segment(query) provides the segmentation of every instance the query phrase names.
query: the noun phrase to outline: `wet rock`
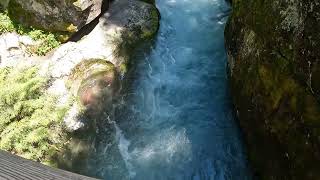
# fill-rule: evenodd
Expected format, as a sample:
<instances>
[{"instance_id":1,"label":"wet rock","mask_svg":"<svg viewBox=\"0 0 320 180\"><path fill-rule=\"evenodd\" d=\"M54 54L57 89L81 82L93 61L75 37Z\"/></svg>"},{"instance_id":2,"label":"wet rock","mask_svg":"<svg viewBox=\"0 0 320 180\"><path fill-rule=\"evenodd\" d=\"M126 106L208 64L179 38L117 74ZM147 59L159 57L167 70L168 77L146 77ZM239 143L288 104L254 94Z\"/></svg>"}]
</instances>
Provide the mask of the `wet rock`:
<instances>
[{"instance_id":1,"label":"wet rock","mask_svg":"<svg viewBox=\"0 0 320 180\"><path fill-rule=\"evenodd\" d=\"M70 91L75 97L79 97L75 104L77 104L65 119L65 122L69 128L69 129L74 130L78 128L84 129L92 126L92 122L84 120L86 119L84 118L91 119L103 112L104 108L110 108L112 105L112 99L116 96L119 89L119 78L117 75L114 65L109 62L105 60L99 59L91 59L93 60L85 61L79 64L73 69L72 74L68 78L67 84L70 86ZM76 121L78 118L79 122Z\"/></svg>"},{"instance_id":2,"label":"wet rock","mask_svg":"<svg viewBox=\"0 0 320 180\"><path fill-rule=\"evenodd\" d=\"M81 109L80 105L75 103L70 109L64 118L64 122L68 131L71 132L73 132L81 130L87 130L88 128L88 124L85 119L84 120L81 116L84 110Z\"/></svg>"},{"instance_id":3,"label":"wet rock","mask_svg":"<svg viewBox=\"0 0 320 180\"><path fill-rule=\"evenodd\" d=\"M48 0L10 0L9 2L5 2L2 4L7 4L10 16L17 21L27 26L31 26L52 31L76 32L85 25L89 23L101 13L101 9L103 0L54 0L56 1Z\"/></svg>"},{"instance_id":4,"label":"wet rock","mask_svg":"<svg viewBox=\"0 0 320 180\"><path fill-rule=\"evenodd\" d=\"M259 179L320 179L320 173L318 163L320 159L320 106L319 102L320 88L319 84L320 80L320 34L320 3L315 0L300 1L296 0L278 0L272 1L250 0L248 1L233 1L233 12L227 25L225 33L227 49L228 49L231 87L235 105L238 113L240 124L244 132L248 147L250 161Z\"/></svg>"},{"instance_id":5,"label":"wet rock","mask_svg":"<svg viewBox=\"0 0 320 180\"><path fill-rule=\"evenodd\" d=\"M86 116L92 116L88 119L94 119L93 116L97 115L103 111L111 104L113 97L117 94L119 87L119 77L127 63L130 54L130 50L139 42L152 37L157 31L159 23L159 19L157 10L153 5L143 2L132 0L115 0L110 6L109 11L104 14L100 19L96 27L86 36L77 42L68 42L57 49L48 60L43 63L41 70L41 74L56 80L62 80L68 88L65 92L61 92L61 98L76 96L76 104L65 119L66 124L72 124L70 129L74 132L77 128L86 129L86 126L91 126L91 123L86 121Z\"/></svg>"},{"instance_id":6,"label":"wet rock","mask_svg":"<svg viewBox=\"0 0 320 180\"><path fill-rule=\"evenodd\" d=\"M76 66L73 70L72 74L68 77L68 82L70 86L70 90L74 95L79 97L81 104L85 106L97 104L97 101L101 101L100 97L102 97L106 94L111 97L113 96L115 91L117 91L118 83L118 79L114 65L107 61L102 59L94 59L82 62Z\"/></svg>"}]
</instances>

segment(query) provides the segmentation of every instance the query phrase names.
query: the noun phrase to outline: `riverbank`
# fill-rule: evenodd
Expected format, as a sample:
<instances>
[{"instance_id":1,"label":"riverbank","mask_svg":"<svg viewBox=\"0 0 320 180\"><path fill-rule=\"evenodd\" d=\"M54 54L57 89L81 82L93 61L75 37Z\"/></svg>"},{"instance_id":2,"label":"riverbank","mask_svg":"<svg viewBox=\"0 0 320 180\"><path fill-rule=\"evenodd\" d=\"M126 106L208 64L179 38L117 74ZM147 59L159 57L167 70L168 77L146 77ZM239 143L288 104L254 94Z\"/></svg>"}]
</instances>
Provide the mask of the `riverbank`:
<instances>
[{"instance_id":1,"label":"riverbank","mask_svg":"<svg viewBox=\"0 0 320 180\"><path fill-rule=\"evenodd\" d=\"M10 152L36 161L54 166L70 169L80 161L85 162L86 156L90 150L88 139L84 138L86 133L94 135L97 126L95 116L101 113L103 103L110 103L119 90L119 81L126 72L126 65L128 61L128 53L140 42L150 38L158 31L158 13L154 5L139 1L131 1L117 0L110 3L108 11L104 12L100 10L101 6L101 0L92 1L94 6L85 6L89 4L71 4L65 3L66 7L57 10L56 3L40 2L43 4L28 3L17 0L12 0L6 4L1 4L9 8L0 16L7 20L0 23L1 29L0 41L1 49L1 77L0 86L2 94L1 103L7 106L2 106L0 119L1 129L0 148ZM97 23L90 33L75 42L68 41L51 48L52 52L42 51L46 54L37 54L38 51L29 51L37 47L43 48L47 44L52 42L48 37L56 33L56 29L39 30L54 18L61 18L61 22L70 19L69 15L57 12L66 8L72 9L74 5L87 8L94 8L91 15L83 14L86 10L73 12L80 13L73 17L74 28L71 33L67 27L66 32L75 34L81 28L86 28L90 22L83 23L85 19L89 21L96 19ZM22 14L12 14L18 9L14 5L21 7L24 14L28 14L29 19L35 20L26 22L24 18L13 16ZM41 38L32 38L34 34L40 32ZM43 8L50 10L44 13ZM95 6L100 6L98 11ZM37 28L29 27L30 24ZM79 16L84 19L75 18ZM64 32L63 28L58 30ZM99 11L104 13L99 15Z\"/></svg>"}]
</instances>

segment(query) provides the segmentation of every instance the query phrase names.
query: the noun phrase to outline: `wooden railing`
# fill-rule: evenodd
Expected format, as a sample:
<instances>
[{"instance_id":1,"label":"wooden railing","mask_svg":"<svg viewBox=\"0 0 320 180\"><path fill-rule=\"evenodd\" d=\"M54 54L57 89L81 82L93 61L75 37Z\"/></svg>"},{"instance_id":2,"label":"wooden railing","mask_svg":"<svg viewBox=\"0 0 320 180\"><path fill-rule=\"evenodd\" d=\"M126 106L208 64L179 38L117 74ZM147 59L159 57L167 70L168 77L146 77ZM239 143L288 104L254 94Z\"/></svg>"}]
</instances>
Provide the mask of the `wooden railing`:
<instances>
[{"instance_id":1,"label":"wooden railing","mask_svg":"<svg viewBox=\"0 0 320 180\"><path fill-rule=\"evenodd\" d=\"M95 180L92 178L80 175L59 169L54 168L46 166L42 164L29 160L16 156L4 151L0 151L0 180Z\"/></svg>"}]
</instances>

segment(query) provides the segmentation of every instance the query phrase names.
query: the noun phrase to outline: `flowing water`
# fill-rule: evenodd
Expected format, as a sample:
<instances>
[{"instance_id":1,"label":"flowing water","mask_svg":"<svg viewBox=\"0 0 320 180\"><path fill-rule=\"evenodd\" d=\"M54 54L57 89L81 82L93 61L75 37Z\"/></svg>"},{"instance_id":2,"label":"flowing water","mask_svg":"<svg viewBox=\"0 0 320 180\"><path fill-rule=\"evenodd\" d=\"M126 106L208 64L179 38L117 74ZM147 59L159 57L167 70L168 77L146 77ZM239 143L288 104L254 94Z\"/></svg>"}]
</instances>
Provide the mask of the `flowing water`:
<instances>
[{"instance_id":1,"label":"flowing water","mask_svg":"<svg viewBox=\"0 0 320 180\"><path fill-rule=\"evenodd\" d=\"M113 127L114 131L108 131L105 137L110 138L102 143L96 144L97 153L95 162L91 162L91 174L111 180L131 179L142 180L185 180L189 179L196 180L235 180L250 179L250 173L247 166L246 157L239 131L232 108L228 85L226 70L226 55L223 35L227 14L231 10L225 0L157 0L157 6L161 14L161 25L157 36L149 48L143 47L137 50L133 58L134 64L133 71L128 74L130 86L126 88L122 98L122 103L115 108L114 116L110 117L108 126Z\"/></svg>"}]
</instances>

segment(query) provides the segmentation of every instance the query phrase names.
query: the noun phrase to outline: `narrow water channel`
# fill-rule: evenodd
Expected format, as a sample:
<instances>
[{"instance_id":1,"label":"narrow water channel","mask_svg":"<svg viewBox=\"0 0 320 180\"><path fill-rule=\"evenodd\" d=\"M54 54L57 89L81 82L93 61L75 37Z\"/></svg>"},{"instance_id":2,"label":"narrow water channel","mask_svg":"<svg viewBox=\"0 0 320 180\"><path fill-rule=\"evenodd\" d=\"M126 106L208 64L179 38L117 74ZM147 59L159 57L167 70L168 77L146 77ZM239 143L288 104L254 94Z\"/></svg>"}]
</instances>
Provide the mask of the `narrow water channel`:
<instances>
[{"instance_id":1,"label":"narrow water channel","mask_svg":"<svg viewBox=\"0 0 320 180\"><path fill-rule=\"evenodd\" d=\"M161 25L157 36L150 48L143 47L137 50L133 58L134 64L133 71L128 74L130 85L123 94L121 103L116 107L114 116L109 120L110 126L114 126L115 131L105 136L113 139L97 145L98 153L96 161L91 164L91 174L107 179L116 180L126 179L147 180L237 180L250 179L250 174L247 166L246 157L239 130L234 115L228 90L228 84L226 70L226 56L223 34L229 8L225 0L157 0L157 6L161 14Z\"/></svg>"}]
</instances>

